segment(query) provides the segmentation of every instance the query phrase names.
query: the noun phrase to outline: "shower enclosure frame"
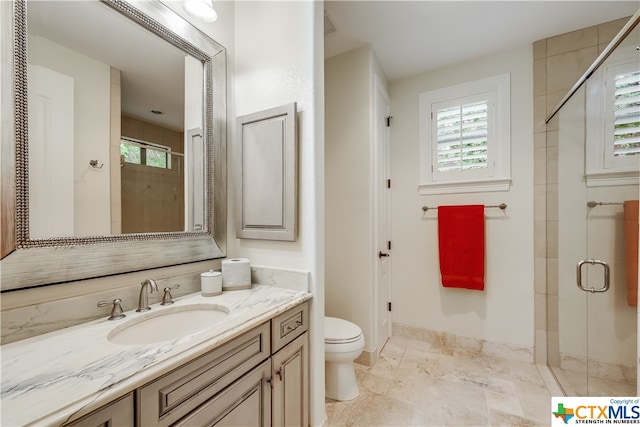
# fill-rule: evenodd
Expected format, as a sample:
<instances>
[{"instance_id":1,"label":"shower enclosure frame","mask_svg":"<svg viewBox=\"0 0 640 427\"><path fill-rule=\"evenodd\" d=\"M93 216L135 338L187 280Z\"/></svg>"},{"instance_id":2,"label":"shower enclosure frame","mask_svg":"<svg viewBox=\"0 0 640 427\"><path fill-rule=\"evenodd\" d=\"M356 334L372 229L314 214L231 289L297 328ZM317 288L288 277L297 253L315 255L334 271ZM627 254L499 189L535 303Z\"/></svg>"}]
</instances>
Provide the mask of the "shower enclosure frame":
<instances>
[{"instance_id":1,"label":"shower enclosure frame","mask_svg":"<svg viewBox=\"0 0 640 427\"><path fill-rule=\"evenodd\" d=\"M537 363L545 363L551 367L560 365L560 330L559 326L560 308L560 286L558 258L559 234L559 182L558 177L559 165L558 161L559 151L559 111L585 83L634 29L640 20L640 10L630 19L620 20L594 27L599 37L606 37L607 32L600 28L607 25L609 30L617 24L622 29L610 40L598 40L602 52L563 97L558 101L558 94L548 92L553 86L547 79L549 67L544 67L544 73L534 65L535 80L538 85L534 90L539 99L544 99L546 111L551 113L540 122L540 108L536 109L536 172L536 206L545 208L537 209L536 222L536 235L545 236L536 240L536 333ZM547 39L534 44L534 60L546 64L549 56L547 50ZM576 275L581 274L585 266L576 266ZM544 79L544 88L540 87L540 73ZM570 284L562 283L562 286L576 286L576 280ZM564 390L571 395L576 390ZM606 277L609 270L603 266ZM537 325L544 324L543 331ZM585 206L586 210L596 206ZM637 364L637 351L635 361Z\"/></svg>"}]
</instances>

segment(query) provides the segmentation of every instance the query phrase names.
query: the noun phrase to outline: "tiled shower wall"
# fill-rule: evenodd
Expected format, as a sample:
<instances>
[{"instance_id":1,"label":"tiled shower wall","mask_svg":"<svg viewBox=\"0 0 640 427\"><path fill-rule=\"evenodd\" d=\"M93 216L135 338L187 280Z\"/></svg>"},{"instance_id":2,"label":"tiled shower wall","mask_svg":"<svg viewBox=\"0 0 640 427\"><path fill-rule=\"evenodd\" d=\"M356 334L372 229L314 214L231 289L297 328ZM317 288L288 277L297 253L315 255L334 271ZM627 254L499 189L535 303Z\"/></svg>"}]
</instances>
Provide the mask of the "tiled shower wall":
<instances>
[{"instance_id":1,"label":"tiled shower wall","mask_svg":"<svg viewBox=\"0 0 640 427\"><path fill-rule=\"evenodd\" d=\"M535 147L534 170L534 211L535 301L535 362L541 364L559 365L558 308L558 270L557 266L558 228L557 180L558 176L558 125L557 116L547 124L546 120L563 98L630 18L625 18L609 22L535 42L533 46L534 64L534 141Z\"/></svg>"}]
</instances>

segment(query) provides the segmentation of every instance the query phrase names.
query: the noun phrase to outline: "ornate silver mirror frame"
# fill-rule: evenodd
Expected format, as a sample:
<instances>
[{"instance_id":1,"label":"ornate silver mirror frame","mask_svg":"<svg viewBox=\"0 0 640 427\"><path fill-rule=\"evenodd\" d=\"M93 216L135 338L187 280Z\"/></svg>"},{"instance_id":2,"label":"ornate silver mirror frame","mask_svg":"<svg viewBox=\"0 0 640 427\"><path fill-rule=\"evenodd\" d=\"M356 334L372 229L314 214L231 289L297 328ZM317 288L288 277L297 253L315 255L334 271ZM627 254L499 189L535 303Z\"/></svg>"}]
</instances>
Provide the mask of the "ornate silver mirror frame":
<instances>
[{"instance_id":1,"label":"ornate silver mirror frame","mask_svg":"<svg viewBox=\"0 0 640 427\"><path fill-rule=\"evenodd\" d=\"M36 239L29 239L28 119L26 75L27 71L26 44L27 5L25 0L0 2L0 32L2 62L0 72L1 143L0 160L2 181L0 189L1 227L0 251L2 256L0 282L0 290L4 291L52 284L224 257L226 252L226 51L223 47L176 15L173 11L158 1L135 2L135 6L122 0L100 0L105 4L201 61L204 68L204 133L206 152L206 172L207 226L204 232L142 233L101 236Z\"/></svg>"}]
</instances>

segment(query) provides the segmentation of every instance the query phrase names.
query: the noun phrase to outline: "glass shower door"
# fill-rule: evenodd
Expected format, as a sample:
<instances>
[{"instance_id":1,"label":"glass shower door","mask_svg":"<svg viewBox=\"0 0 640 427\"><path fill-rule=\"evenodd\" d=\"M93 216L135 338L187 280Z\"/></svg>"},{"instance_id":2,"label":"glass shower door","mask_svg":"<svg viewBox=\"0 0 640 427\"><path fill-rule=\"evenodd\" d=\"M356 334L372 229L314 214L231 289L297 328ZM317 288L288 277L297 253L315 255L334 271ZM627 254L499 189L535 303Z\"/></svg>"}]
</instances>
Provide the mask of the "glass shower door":
<instances>
[{"instance_id":1,"label":"glass shower door","mask_svg":"<svg viewBox=\"0 0 640 427\"><path fill-rule=\"evenodd\" d=\"M582 277L587 296L587 365L586 390L589 396L636 396L636 377L637 295L627 282L626 263L632 261L627 259L625 248L625 225L623 200L638 199L637 186L589 187L587 206L587 248L588 262L601 262L602 264L584 264L581 269L587 272L588 277Z\"/></svg>"},{"instance_id":2,"label":"glass shower door","mask_svg":"<svg viewBox=\"0 0 640 427\"><path fill-rule=\"evenodd\" d=\"M547 139L547 291L548 363L567 396L636 396L637 360L637 248L638 236L637 201L639 197L640 143L640 69L637 46L640 41L640 29L631 30L611 54L572 95L557 113L558 126L557 137ZM635 218L629 221L630 209L635 206ZM630 266L636 266L636 273L628 273ZM636 253L628 252L634 244ZM629 73L629 63L634 67ZM630 231L629 224L636 227Z\"/></svg>"}]
</instances>

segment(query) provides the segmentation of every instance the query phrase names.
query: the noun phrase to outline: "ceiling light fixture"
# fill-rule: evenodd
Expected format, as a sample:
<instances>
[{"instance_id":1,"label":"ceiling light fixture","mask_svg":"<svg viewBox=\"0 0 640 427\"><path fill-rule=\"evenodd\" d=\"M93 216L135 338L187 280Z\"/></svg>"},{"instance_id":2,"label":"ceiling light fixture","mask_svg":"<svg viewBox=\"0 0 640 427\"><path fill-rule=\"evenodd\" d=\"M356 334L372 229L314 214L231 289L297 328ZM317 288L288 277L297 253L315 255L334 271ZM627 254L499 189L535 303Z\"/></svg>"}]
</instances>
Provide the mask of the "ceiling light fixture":
<instances>
[{"instance_id":1,"label":"ceiling light fixture","mask_svg":"<svg viewBox=\"0 0 640 427\"><path fill-rule=\"evenodd\" d=\"M200 20L204 22L213 22L217 20L218 16L212 4L212 0L185 0L184 4L184 8L187 13L192 17Z\"/></svg>"}]
</instances>

